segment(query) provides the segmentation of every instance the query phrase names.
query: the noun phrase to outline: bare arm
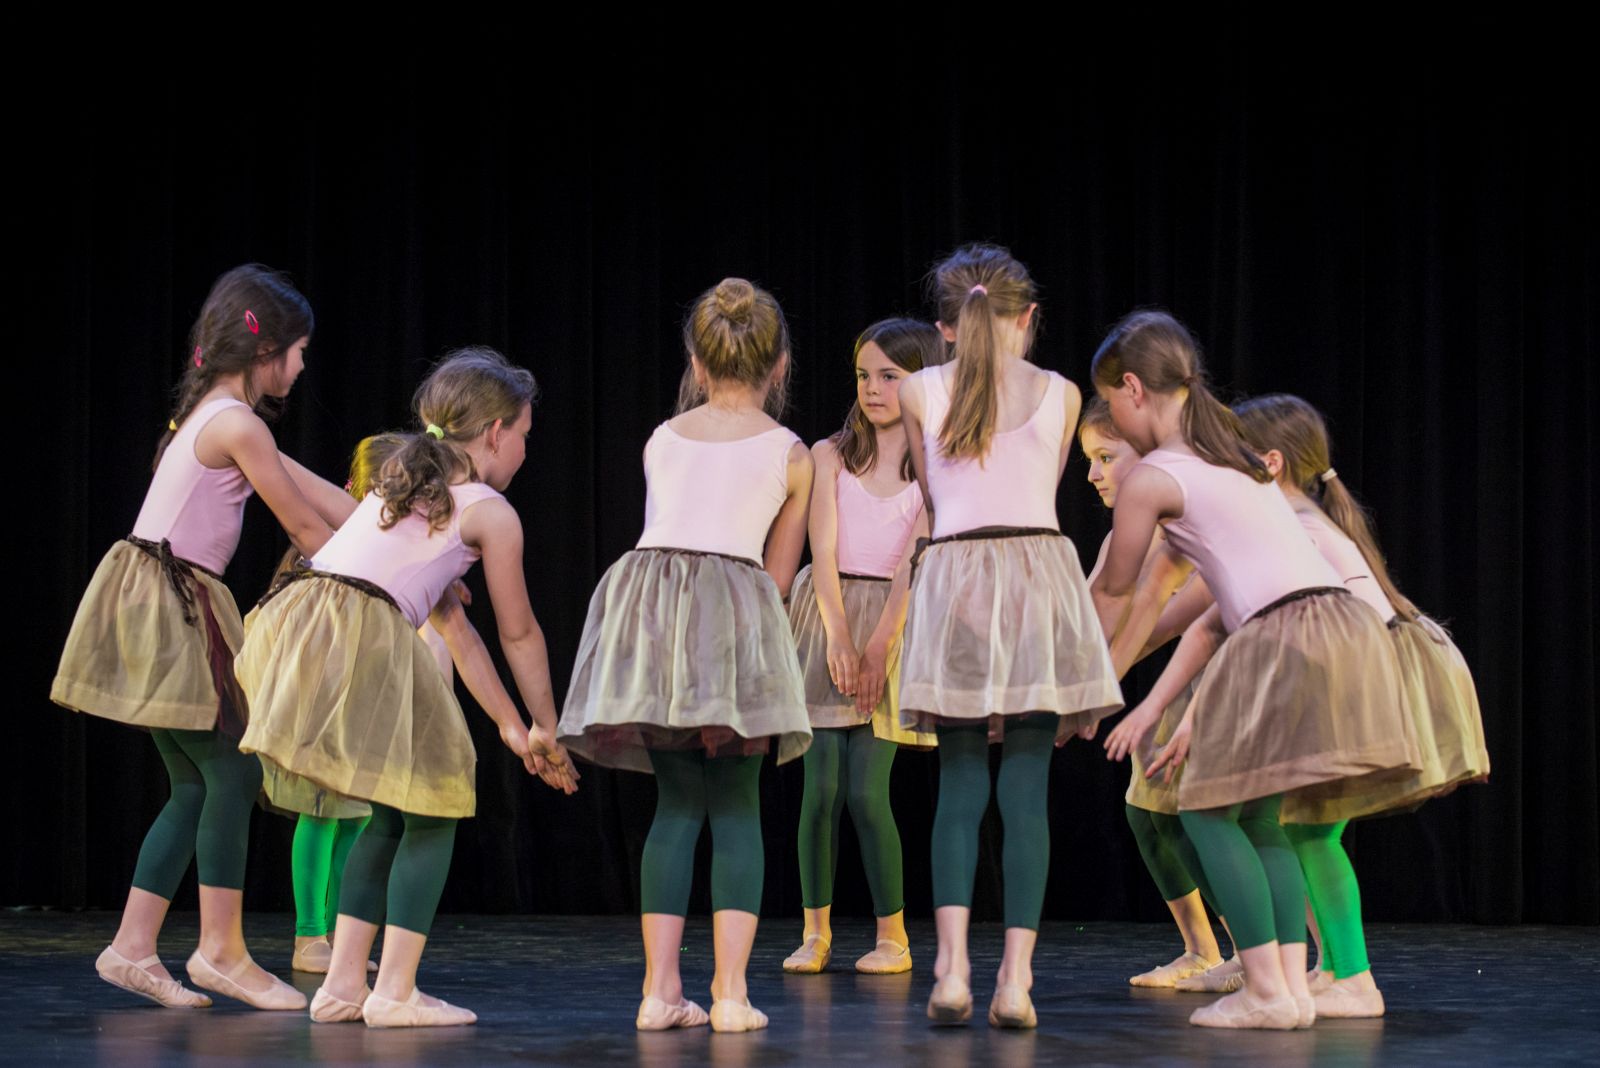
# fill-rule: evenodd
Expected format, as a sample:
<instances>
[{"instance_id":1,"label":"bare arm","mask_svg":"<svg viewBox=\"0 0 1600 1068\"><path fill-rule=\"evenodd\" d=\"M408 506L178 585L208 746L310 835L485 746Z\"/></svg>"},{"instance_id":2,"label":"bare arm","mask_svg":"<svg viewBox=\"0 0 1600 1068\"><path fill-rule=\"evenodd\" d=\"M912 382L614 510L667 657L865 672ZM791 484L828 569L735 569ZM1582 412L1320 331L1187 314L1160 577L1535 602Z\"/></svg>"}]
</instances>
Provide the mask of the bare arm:
<instances>
[{"instance_id":1,"label":"bare arm","mask_svg":"<svg viewBox=\"0 0 1600 1068\"><path fill-rule=\"evenodd\" d=\"M1125 635L1119 634L1127 624L1134 593L1159 520L1182 515L1182 493L1177 483L1164 472L1140 466L1130 472L1119 489L1109 551L1091 590L1103 634L1120 638L1134 651L1142 648L1156 619L1155 613L1129 627Z\"/></svg>"},{"instance_id":2,"label":"bare arm","mask_svg":"<svg viewBox=\"0 0 1600 1068\"><path fill-rule=\"evenodd\" d=\"M554 741L558 717L554 704L545 639L529 601L523 568L523 530L518 515L504 499L488 499L467 507L459 525L464 543L479 549L503 652L534 723L528 742L536 757L544 757L559 774L577 778L564 748ZM576 787L564 782L560 787L570 793ZM559 785L549 777L541 776L552 785Z\"/></svg>"},{"instance_id":3,"label":"bare arm","mask_svg":"<svg viewBox=\"0 0 1600 1068\"><path fill-rule=\"evenodd\" d=\"M358 502L347 492L340 487L316 474L286 454L279 453L285 468L301 493L329 526L338 529L355 509Z\"/></svg>"},{"instance_id":4,"label":"bare arm","mask_svg":"<svg viewBox=\"0 0 1600 1068\"><path fill-rule=\"evenodd\" d=\"M1065 418L1063 437L1061 442L1057 477L1058 483L1063 474L1075 437L1075 432L1082 405L1082 396L1078 386L1070 380L1065 380L1064 413Z\"/></svg>"},{"instance_id":5,"label":"bare arm","mask_svg":"<svg viewBox=\"0 0 1600 1068\"><path fill-rule=\"evenodd\" d=\"M332 529L302 493L286 469L270 430L258 416L242 408L230 408L216 415L201 431L196 441L196 455L206 467L236 466L267 505L301 554L310 559L332 535Z\"/></svg>"},{"instance_id":6,"label":"bare arm","mask_svg":"<svg viewBox=\"0 0 1600 1068\"><path fill-rule=\"evenodd\" d=\"M522 759L530 772L535 771L527 746L527 730L520 712L504 686L480 634L467 618L459 598L452 589L448 589L429 615L429 622L444 640L463 681L476 702L497 725L503 742Z\"/></svg>"},{"instance_id":7,"label":"bare arm","mask_svg":"<svg viewBox=\"0 0 1600 1068\"><path fill-rule=\"evenodd\" d=\"M1151 633L1137 659L1141 659L1183 634L1196 619L1216 602L1202 577L1197 573L1191 576L1187 584L1167 601Z\"/></svg>"},{"instance_id":8,"label":"bare arm","mask_svg":"<svg viewBox=\"0 0 1600 1068\"><path fill-rule=\"evenodd\" d=\"M914 526L892 580L888 598L872 633L861 654L857 688L857 711L862 714L869 714L881 700L886 679L889 654L901 636L909 604L912 556L918 539L928 535L927 511L922 511Z\"/></svg>"},{"instance_id":9,"label":"bare arm","mask_svg":"<svg viewBox=\"0 0 1600 1068\"><path fill-rule=\"evenodd\" d=\"M814 467L810 451L802 443L796 442L790 453L787 467L789 495L774 521L769 533L764 553L764 568L777 584L781 596L787 597L797 571L806 536L807 516L812 490Z\"/></svg>"},{"instance_id":10,"label":"bare arm","mask_svg":"<svg viewBox=\"0 0 1600 1068\"><path fill-rule=\"evenodd\" d=\"M1194 570L1187 560L1167 546L1158 535L1147 558L1122 626L1109 644L1115 669L1120 679L1149 650L1148 639L1134 644L1136 635L1149 635L1177 590L1181 589Z\"/></svg>"},{"instance_id":11,"label":"bare arm","mask_svg":"<svg viewBox=\"0 0 1600 1068\"><path fill-rule=\"evenodd\" d=\"M934 506L928 486L927 475L927 459L925 453L922 427L924 412L923 384L918 371L902 384L899 394L902 416L915 477L921 489L924 503L924 512L930 531L934 521Z\"/></svg>"},{"instance_id":12,"label":"bare arm","mask_svg":"<svg viewBox=\"0 0 1600 1068\"><path fill-rule=\"evenodd\" d=\"M1123 719L1107 738L1105 745L1109 759L1122 759L1158 721L1163 710L1180 695L1193 679L1200 674L1226 636L1219 609L1214 606L1204 613L1185 632L1173 656L1149 693L1139 705Z\"/></svg>"},{"instance_id":13,"label":"bare arm","mask_svg":"<svg viewBox=\"0 0 1600 1068\"><path fill-rule=\"evenodd\" d=\"M827 640L827 659L829 672L835 687L844 695L855 694L858 653L852 641L845 612L837 560L838 517L837 513L836 482L841 466L838 454L830 442L822 441L811 449L815 472L810 501L808 528L812 559L812 586Z\"/></svg>"}]
</instances>

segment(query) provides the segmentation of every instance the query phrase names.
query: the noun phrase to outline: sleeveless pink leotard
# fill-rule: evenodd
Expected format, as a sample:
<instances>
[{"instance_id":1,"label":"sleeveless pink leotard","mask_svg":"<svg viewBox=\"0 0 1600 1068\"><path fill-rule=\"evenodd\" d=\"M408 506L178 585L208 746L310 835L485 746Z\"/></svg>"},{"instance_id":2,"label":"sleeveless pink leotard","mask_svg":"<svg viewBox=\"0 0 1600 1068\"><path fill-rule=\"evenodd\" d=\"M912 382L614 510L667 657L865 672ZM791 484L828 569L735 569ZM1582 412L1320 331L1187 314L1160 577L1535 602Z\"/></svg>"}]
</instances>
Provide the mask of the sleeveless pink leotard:
<instances>
[{"instance_id":1,"label":"sleeveless pink leotard","mask_svg":"<svg viewBox=\"0 0 1600 1068\"><path fill-rule=\"evenodd\" d=\"M1165 472L1177 483L1184 496L1183 516L1166 522L1163 529L1169 543L1196 566L1219 604L1225 628L1231 633L1261 609L1301 589L1344 586L1340 576L1312 543L1281 490L1273 482L1259 483L1239 470L1212 464L1189 454L1159 448L1145 455L1139 464Z\"/></svg>"},{"instance_id":2,"label":"sleeveless pink leotard","mask_svg":"<svg viewBox=\"0 0 1600 1068\"><path fill-rule=\"evenodd\" d=\"M239 543L245 502L254 490L238 467L208 468L194 454L199 433L219 413L231 407L250 408L232 397L209 401L193 411L174 435L163 454L133 528L131 536L151 542L169 541L174 555L219 575L225 570Z\"/></svg>"},{"instance_id":3,"label":"sleeveless pink leotard","mask_svg":"<svg viewBox=\"0 0 1600 1068\"><path fill-rule=\"evenodd\" d=\"M731 556L762 564L769 529L788 497L788 456L799 437L782 426L751 437L723 442L706 442L683 437L663 422L649 439L644 454L647 489L644 529L635 548L675 548Z\"/></svg>"},{"instance_id":4,"label":"sleeveless pink leotard","mask_svg":"<svg viewBox=\"0 0 1600 1068\"><path fill-rule=\"evenodd\" d=\"M462 542L460 531L461 516L469 507L481 501L502 496L490 486L476 481L449 486L455 506L447 527L433 532L424 516L412 512L386 531L379 526L383 499L371 492L310 562L313 569L372 582L390 594L414 628L420 627L451 583L465 573L482 554Z\"/></svg>"},{"instance_id":5,"label":"sleeveless pink leotard","mask_svg":"<svg viewBox=\"0 0 1600 1068\"><path fill-rule=\"evenodd\" d=\"M920 488L914 481L892 497L880 498L870 493L857 477L845 469L840 469L836 481L837 531L836 560L840 573L892 579L924 506Z\"/></svg>"},{"instance_id":6,"label":"sleeveless pink leotard","mask_svg":"<svg viewBox=\"0 0 1600 1068\"><path fill-rule=\"evenodd\" d=\"M953 460L944 457L938 438L951 403L950 379L955 367L953 363L919 371L916 376L924 383L925 412L922 430L929 491L934 511L934 539L975 529L995 526L1060 530L1055 508L1056 487L1059 481L1061 447L1065 432L1065 378L1051 371L1043 399L1028 421L1013 430L994 433L984 458Z\"/></svg>"}]
</instances>

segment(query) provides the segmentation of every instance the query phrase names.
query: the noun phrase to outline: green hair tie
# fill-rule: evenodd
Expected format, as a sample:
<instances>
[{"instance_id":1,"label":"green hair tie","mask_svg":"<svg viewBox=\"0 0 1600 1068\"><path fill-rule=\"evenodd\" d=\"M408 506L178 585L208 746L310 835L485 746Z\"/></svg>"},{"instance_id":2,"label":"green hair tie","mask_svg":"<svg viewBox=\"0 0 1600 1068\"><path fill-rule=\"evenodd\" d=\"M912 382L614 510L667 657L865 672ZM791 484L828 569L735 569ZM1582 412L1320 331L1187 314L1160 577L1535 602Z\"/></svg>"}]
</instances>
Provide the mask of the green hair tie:
<instances>
[{"instance_id":1,"label":"green hair tie","mask_svg":"<svg viewBox=\"0 0 1600 1068\"><path fill-rule=\"evenodd\" d=\"M426 433L442 441L445 436L444 430L435 424L431 423L426 426Z\"/></svg>"}]
</instances>

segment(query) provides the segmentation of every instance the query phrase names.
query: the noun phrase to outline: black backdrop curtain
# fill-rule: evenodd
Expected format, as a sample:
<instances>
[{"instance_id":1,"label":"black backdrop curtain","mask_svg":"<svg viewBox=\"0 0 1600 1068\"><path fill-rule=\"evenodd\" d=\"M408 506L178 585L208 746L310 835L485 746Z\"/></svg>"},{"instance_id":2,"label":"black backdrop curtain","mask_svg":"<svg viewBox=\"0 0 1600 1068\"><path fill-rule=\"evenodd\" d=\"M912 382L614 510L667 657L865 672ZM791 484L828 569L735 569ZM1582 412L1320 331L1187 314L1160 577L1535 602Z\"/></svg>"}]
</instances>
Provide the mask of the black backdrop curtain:
<instances>
[{"instance_id":1,"label":"black backdrop curtain","mask_svg":"<svg viewBox=\"0 0 1600 1068\"><path fill-rule=\"evenodd\" d=\"M793 27L799 55L783 62L737 37L714 46L655 22L619 40L600 25L522 53L512 44L453 47L418 21L389 29L374 52L310 40L283 66L221 80L204 58L118 52L20 119L25 192L10 205L20 342L11 401L13 514L36 534L17 538L14 707L7 739L5 904L118 906L143 833L165 796L155 749L135 731L56 709L45 697L61 643L94 563L135 518L191 321L216 273L252 259L291 271L318 311L308 366L277 429L281 447L336 481L361 435L406 424L410 394L428 363L454 344L490 343L535 371L543 389L524 468L508 492L527 526L527 577L562 696L591 588L642 527L641 445L670 408L683 361L676 330L686 302L725 275L746 275L776 292L796 332L794 408L787 422L810 441L836 429L851 396L850 341L867 322L892 313L929 314L918 280L940 253L973 238L1006 242L1041 282L1045 326L1034 359L1082 384L1102 330L1134 305L1163 305L1194 327L1226 392L1295 391L1330 415L1338 470L1370 506L1402 589L1452 628L1478 679L1494 763L1493 783L1348 832L1371 918L1600 922L1600 806L1595 721L1596 320L1595 123L1562 45L1495 16L1284 26L1248 9L1207 9L1083 26L1024 55L974 47L951 23L862 43L861 25ZM479 818L463 824L444 909L573 913L631 911L655 789L648 777L587 768L580 794L564 800L520 772L468 701L479 752ZM1120 812L1127 770L1075 742L1053 764L1050 918L1164 917ZM763 770L768 915L799 912L795 830L802 777L798 764ZM892 779L913 914L929 908L927 844L937 780L935 757L903 753ZM289 822L258 812L253 829L248 907L289 908ZM285 540L256 501L228 579L242 605L254 602ZM1060 516L1087 563L1108 526L1075 455L1059 493ZM977 909L997 914L999 821L986 827ZM865 915L867 894L847 838L837 903ZM474 621L495 644L482 583Z\"/></svg>"}]
</instances>

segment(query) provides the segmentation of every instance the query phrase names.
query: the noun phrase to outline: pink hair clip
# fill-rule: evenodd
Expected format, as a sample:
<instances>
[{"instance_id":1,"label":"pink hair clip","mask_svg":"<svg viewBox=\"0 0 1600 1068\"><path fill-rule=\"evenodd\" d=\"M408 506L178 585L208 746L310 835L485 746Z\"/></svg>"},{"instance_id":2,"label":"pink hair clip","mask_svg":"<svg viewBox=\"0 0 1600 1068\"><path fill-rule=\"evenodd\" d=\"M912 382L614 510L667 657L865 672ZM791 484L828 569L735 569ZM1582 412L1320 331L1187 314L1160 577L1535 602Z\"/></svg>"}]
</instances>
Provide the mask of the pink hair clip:
<instances>
[{"instance_id":1,"label":"pink hair clip","mask_svg":"<svg viewBox=\"0 0 1600 1068\"><path fill-rule=\"evenodd\" d=\"M244 314L244 320L247 327L253 335L259 335L259 323L252 310L247 309Z\"/></svg>"},{"instance_id":2,"label":"pink hair clip","mask_svg":"<svg viewBox=\"0 0 1600 1068\"><path fill-rule=\"evenodd\" d=\"M988 289L983 284L975 284L969 291L969 295L975 293L979 293L988 296Z\"/></svg>"},{"instance_id":3,"label":"pink hair clip","mask_svg":"<svg viewBox=\"0 0 1600 1068\"><path fill-rule=\"evenodd\" d=\"M194 365L198 368L202 366L202 347L198 345L194 348L193 359Z\"/></svg>"}]
</instances>

